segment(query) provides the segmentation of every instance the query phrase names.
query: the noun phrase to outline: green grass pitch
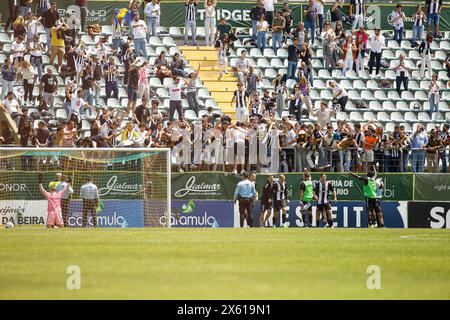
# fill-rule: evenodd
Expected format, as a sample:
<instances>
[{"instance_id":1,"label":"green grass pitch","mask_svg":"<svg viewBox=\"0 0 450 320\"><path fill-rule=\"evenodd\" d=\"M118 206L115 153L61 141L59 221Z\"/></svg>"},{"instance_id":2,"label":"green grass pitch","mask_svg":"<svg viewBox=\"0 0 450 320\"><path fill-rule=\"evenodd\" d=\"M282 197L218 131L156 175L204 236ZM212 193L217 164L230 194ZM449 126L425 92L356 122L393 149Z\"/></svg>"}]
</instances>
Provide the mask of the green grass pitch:
<instances>
[{"instance_id":1,"label":"green grass pitch","mask_svg":"<svg viewBox=\"0 0 450 320\"><path fill-rule=\"evenodd\" d=\"M408 298L429 299L450 299L450 230L414 229L172 229L54 229L16 228L10 230L0 229L0 299L236 299L404 299ZM66 289L67 270L68 265L78 265L81 270L81 290ZM371 265L379 266L381 289L367 289L367 268Z\"/></svg>"}]
</instances>

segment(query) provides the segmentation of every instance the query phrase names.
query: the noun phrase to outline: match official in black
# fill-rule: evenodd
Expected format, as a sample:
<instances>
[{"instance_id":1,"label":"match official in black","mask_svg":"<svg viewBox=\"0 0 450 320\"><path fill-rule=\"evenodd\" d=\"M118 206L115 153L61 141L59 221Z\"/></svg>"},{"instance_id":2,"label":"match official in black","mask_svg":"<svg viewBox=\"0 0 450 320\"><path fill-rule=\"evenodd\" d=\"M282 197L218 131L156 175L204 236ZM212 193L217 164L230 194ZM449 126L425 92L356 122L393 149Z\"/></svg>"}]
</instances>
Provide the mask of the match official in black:
<instances>
[{"instance_id":1,"label":"match official in black","mask_svg":"<svg viewBox=\"0 0 450 320\"><path fill-rule=\"evenodd\" d=\"M269 175L266 184L264 185L261 200L261 208L259 221L259 225L260 227L264 227L271 214L273 203L274 198L276 192L274 184L273 175Z\"/></svg>"},{"instance_id":2,"label":"match official in black","mask_svg":"<svg viewBox=\"0 0 450 320\"><path fill-rule=\"evenodd\" d=\"M234 202L238 201L239 205L240 221L240 227L243 228L244 226L244 222L246 219L248 227L253 227L252 214L252 207L253 203L256 198L256 193L255 184L249 180L249 174L245 171L242 176L243 176L243 180L238 183L235 190L234 197Z\"/></svg>"}]
</instances>

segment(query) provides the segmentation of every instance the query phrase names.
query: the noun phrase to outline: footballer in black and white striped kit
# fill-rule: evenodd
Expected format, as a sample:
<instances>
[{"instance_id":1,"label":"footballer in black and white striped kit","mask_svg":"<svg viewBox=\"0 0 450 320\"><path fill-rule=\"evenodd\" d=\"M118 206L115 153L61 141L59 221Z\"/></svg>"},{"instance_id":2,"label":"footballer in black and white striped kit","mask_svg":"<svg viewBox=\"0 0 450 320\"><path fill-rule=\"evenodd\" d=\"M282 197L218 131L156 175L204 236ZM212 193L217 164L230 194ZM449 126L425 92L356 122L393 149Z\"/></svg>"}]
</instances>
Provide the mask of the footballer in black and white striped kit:
<instances>
[{"instance_id":1,"label":"footballer in black and white striped kit","mask_svg":"<svg viewBox=\"0 0 450 320\"><path fill-rule=\"evenodd\" d=\"M314 193L317 198L316 223L316 227L319 227L322 213L325 212L326 219L327 223L327 227L333 227L332 210L330 202L330 194L333 194L333 199L336 203L337 199L336 191L331 183L327 181L326 174L321 174L320 181L315 184L314 189Z\"/></svg>"}]
</instances>

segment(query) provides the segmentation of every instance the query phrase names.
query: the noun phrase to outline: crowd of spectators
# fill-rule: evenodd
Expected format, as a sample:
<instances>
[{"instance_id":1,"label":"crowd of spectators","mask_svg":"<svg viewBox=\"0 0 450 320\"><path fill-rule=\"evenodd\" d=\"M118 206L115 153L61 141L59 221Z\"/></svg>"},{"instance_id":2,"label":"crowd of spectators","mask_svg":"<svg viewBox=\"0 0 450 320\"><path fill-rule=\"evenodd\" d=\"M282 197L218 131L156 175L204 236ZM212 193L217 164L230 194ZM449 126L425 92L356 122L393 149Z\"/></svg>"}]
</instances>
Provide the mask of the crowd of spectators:
<instances>
[{"instance_id":1,"label":"crowd of spectators","mask_svg":"<svg viewBox=\"0 0 450 320\"><path fill-rule=\"evenodd\" d=\"M131 19L128 25L115 22L111 44L104 36L98 36L92 26L86 26L88 0L75 0L75 5L80 6L81 20L73 15L59 16L57 3L44 0L37 1L37 16L32 12L33 0L9 1L10 15L4 31L12 30L14 37L10 54L2 66L2 98L1 109L14 120L21 146L104 147L171 147L179 170L216 170L237 171L253 169L259 170L268 165L254 160L255 155L248 151L250 132L257 132L259 141L267 145L268 154L279 151L279 163L274 170L288 172L309 169L340 171L348 169L362 172L374 163L383 172L415 171L447 172L450 139L449 124L442 124L427 132L424 125L415 126L411 133L398 123L391 132L385 133L382 125L375 121L356 123L338 119L340 114L345 114L349 98L348 93L337 81L329 80L326 85L332 90L332 103L311 100L310 93L314 83L314 49L323 49L323 66L331 72L340 69L344 77L352 70L358 75L365 70L365 59L369 59L368 71L372 80L379 77L386 40L380 29L370 32L364 28L365 4L363 0L350 0L349 12L339 0L332 5L329 20L325 19L324 0L310 0L304 7L302 22L295 22L288 2L279 10L275 9L276 0L259 0L251 9L251 43L263 53L270 42L274 52L283 47L288 51L288 72L278 74L272 81L273 89L258 90L258 84L265 77L251 65L247 50L242 50L232 69L238 79L231 105L236 108L236 121L210 108L200 116L200 106L197 95L197 83L201 78L200 65L194 70L178 52L169 59L163 50L151 64L146 49L151 37L156 36L161 14L159 0L130 2ZM438 110L441 93L450 84L440 81L431 68L433 38L443 37L438 27L442 1L429 0L424 8L419 5L413 15L414 22L412 43L421 56L420 79L431 79L428 90L430 119ZM217 47L221 77L228 71L228 52L237 38L229 22L222 18L216 20L216 0L206 0L203 5L205 10L205 45ZM199 0L186 0L184 44L200 45L196 35ZM405 62L405 54L400 54L394 66L396 89L399 94L408 89L408 83L412 76L411 68ZM400 45L403 40L405 15L400 4L389 17L393 27L393 37ZM168 92L170 102L167 110L161 108L162 101L148 83L151 76L159 78ZM15 144L14 130L7 121L1 121L0 144L11 145ZM126 86L127 109L109 107L104 103L119 98L119 85ZM183 97L200 120L191 124L184 118ZM58 78L64 80L64 100L58 101ZM80 32L86 32L95 45L89 46L81 40ZM197 156L194 149L195 141L212 152L202 152ZM37 30L40 24L46 29L46 41L42 42ZM57 103L62 103L65 117L58 117ZM222 139L207 133L209 128L221 133ZM450 59L447 55L444 65L450 77ZM43 55L49 55L49 65L43 69ZM243 145L245 152L236 152L236 145ZM290 90L287 81L296 81Z\"/></svg>"}]
</instances>

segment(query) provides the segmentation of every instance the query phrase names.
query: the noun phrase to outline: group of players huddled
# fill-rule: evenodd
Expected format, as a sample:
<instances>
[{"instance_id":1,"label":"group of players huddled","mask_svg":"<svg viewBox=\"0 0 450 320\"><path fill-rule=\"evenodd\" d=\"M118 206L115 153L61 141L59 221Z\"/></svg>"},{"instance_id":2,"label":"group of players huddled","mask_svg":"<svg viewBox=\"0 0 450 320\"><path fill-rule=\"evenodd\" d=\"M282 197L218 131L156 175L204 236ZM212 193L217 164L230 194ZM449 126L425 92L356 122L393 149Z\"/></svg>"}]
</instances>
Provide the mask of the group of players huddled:
<instances>
[{"instance_id":1,"label":"group of players huddled","mask_svg":"<svg viewBox=\"0 0 450 320\"><path fill-rule=\"evenodd\" d=\"M326 174L322 173L319 181L314 184L311 179L311 174L306 168L303 174L303 180L300 185L300 209L304 227L312 227L313 222L312 215L312 203L317 200L315 226L319 227L324 215L326 222L325 227L334 228L331 201L337 202L337 195L332 183L328 181ZM281 226L285 228L289 226L286 222L286 209L289 204L287 186L285 176L281 174L276 181L273 175L269 175L267 181L264 185L262 190L261 201L261 208L259 218L259 227L267 227L273 208L272 226L276 227L281 211ZM381 199L384 188L384 184L381 178L377 178L377 172L373 165L365 176L360 176L348 171L355 178L364 182L363 192L365 200L367 216L367 225L369 228L376 227L384 228L383 216L381 208ZM253 226L252 216L253 206L255 201L258 197L256 190L256 175L243 173L243 181L239 182L236 189L235 198L239 203L239 209L241 221L241 227L244 227L244 221L247 221L247 226ZM253 185L255 191L253 197L240 197L240 187Z\"/></svg>"}]
</instances>

